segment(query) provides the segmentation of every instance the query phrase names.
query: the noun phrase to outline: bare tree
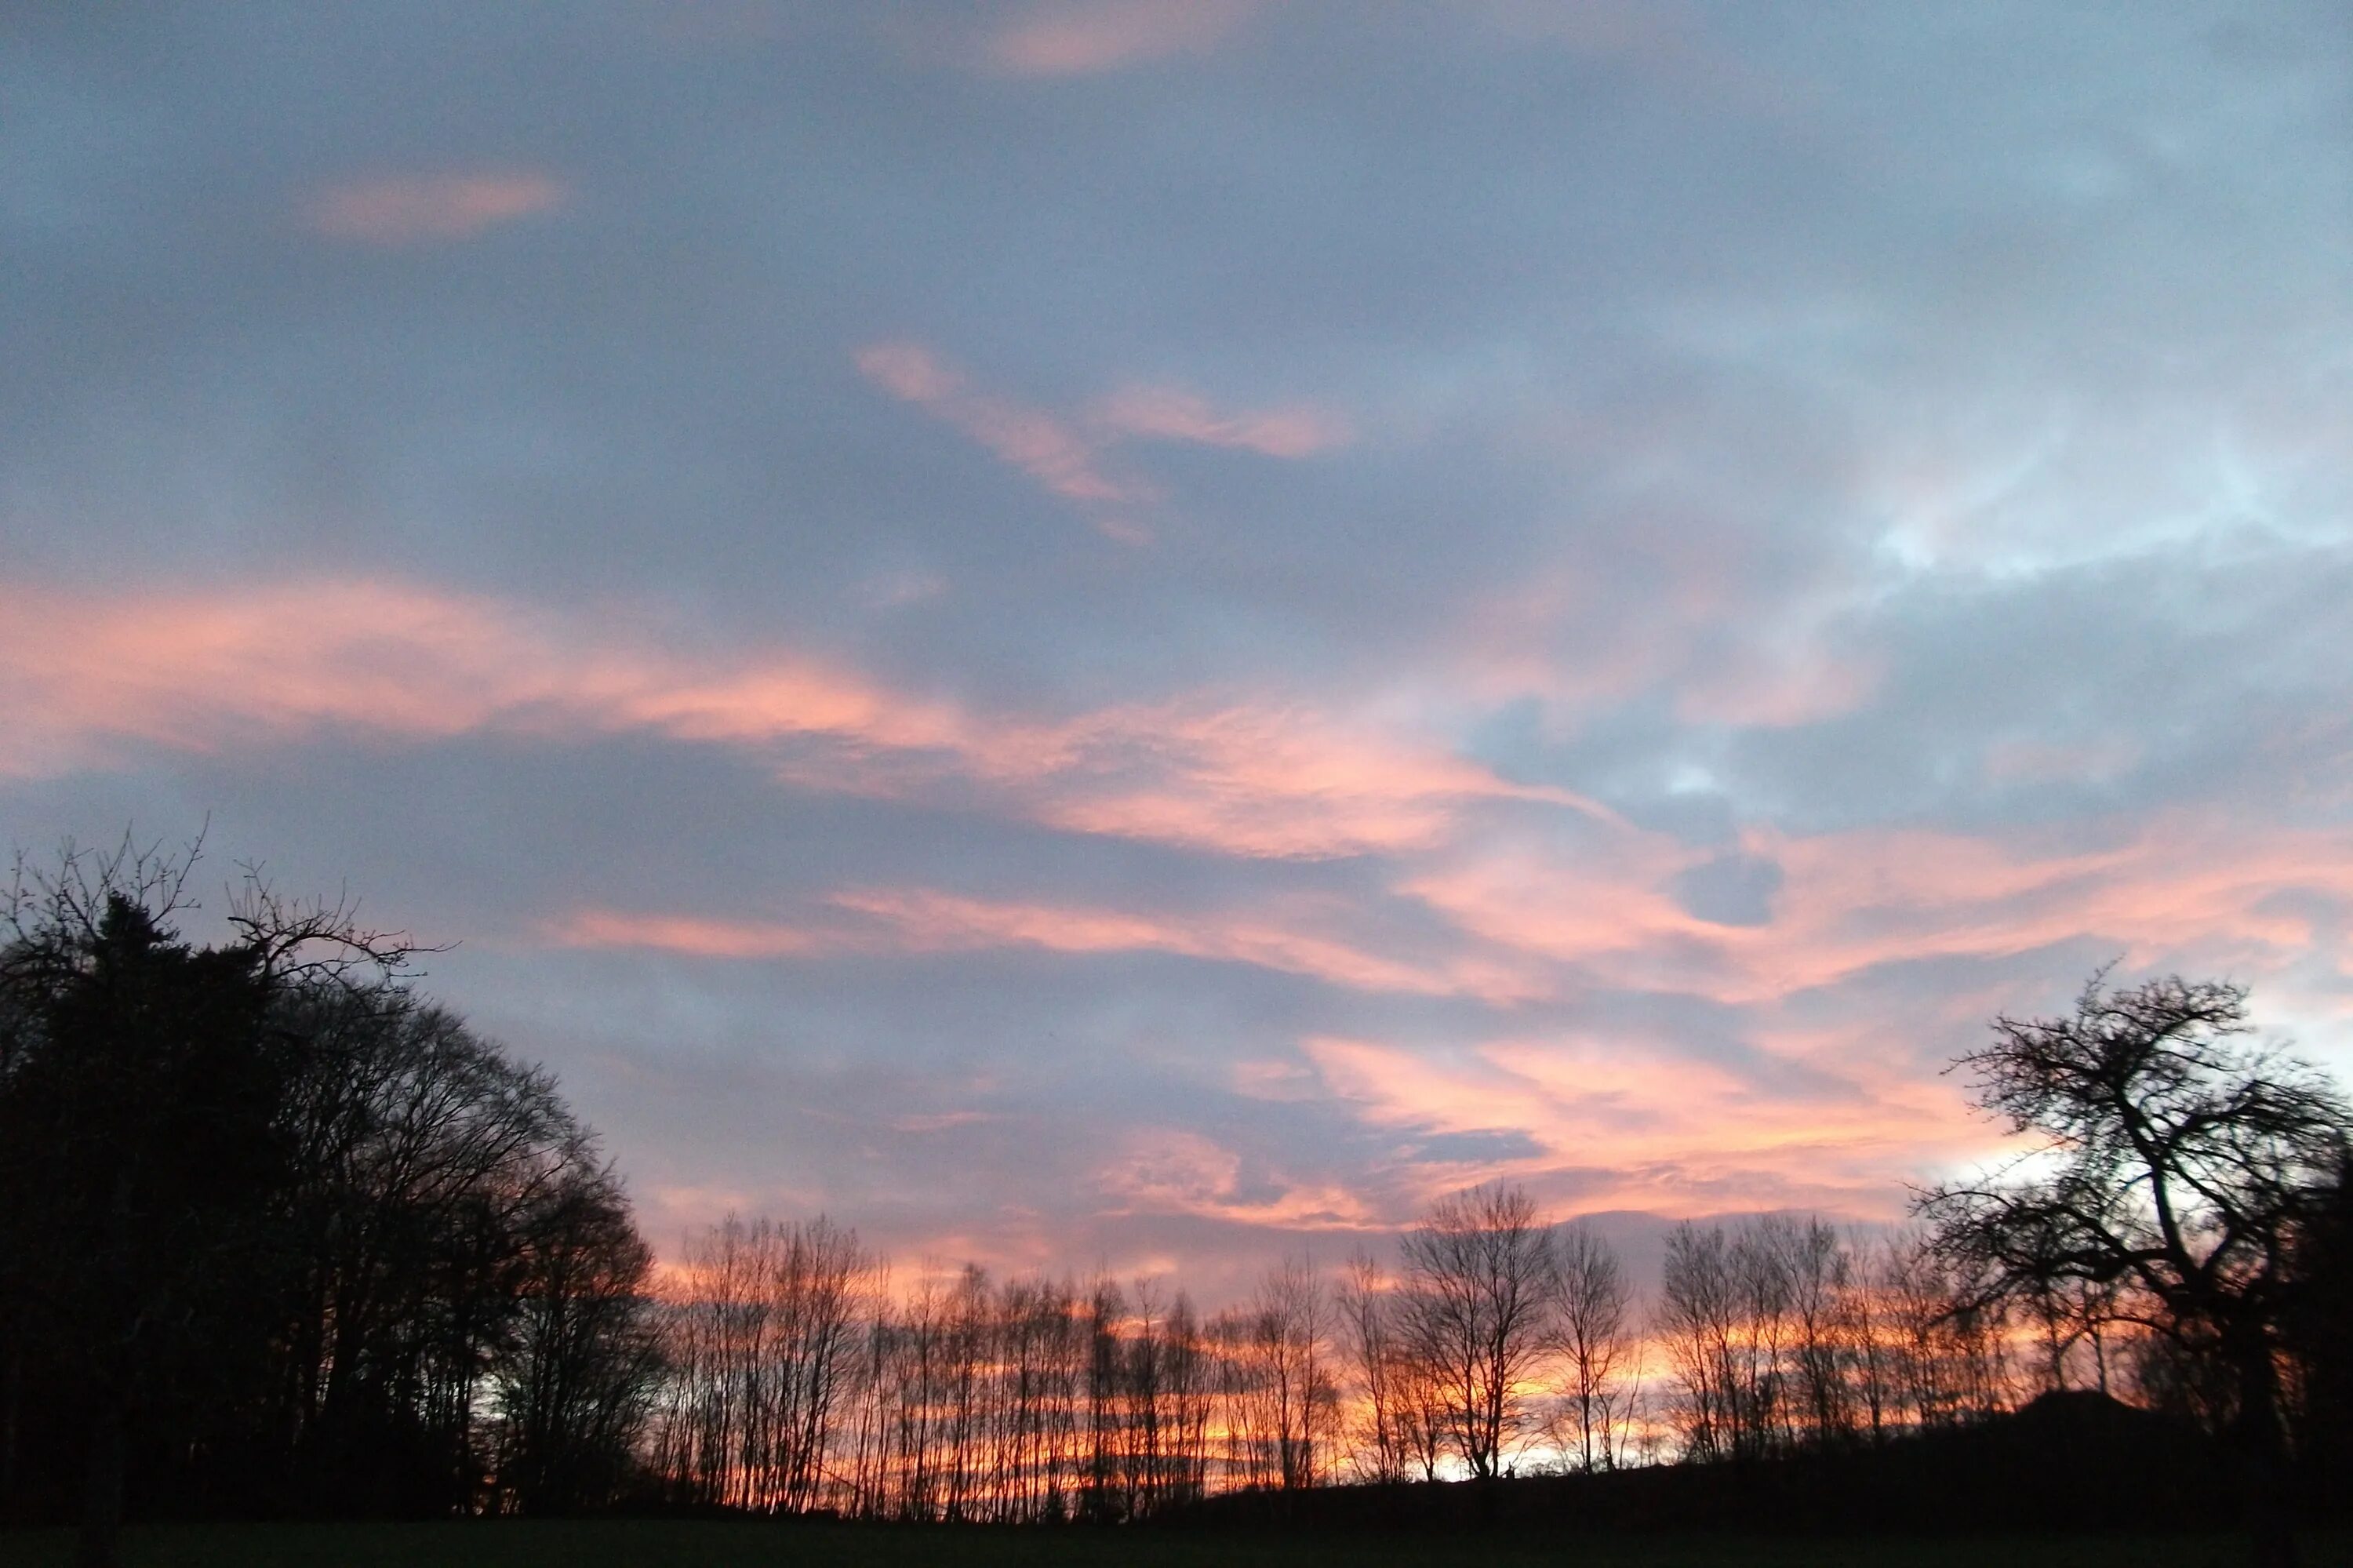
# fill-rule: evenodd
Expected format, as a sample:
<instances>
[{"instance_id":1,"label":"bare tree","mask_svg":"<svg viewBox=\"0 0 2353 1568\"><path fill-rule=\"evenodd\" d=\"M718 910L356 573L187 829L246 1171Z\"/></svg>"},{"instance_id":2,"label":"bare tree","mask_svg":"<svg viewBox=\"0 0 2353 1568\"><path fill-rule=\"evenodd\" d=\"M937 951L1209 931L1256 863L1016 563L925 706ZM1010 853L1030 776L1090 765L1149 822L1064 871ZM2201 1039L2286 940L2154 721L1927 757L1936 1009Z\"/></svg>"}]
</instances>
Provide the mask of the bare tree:
<instances>
[{"instance_id":1,"label":"bare tree","mask_svg":"<svg viewBox=\"0 0 2353 1568\"><path fill-rule=\"evenodd\" d=\"M1703 1228L1684 1221L1668 1235L1653 1330L1685 1396L1674 1411L1685 1457L1704 1460L1729 1457L1736 1451L1738 1423L1736 1348L1740 1333L1737 1298L1727 1240L1720 1225Z\"/></svg>"},{"instance_id":2,"label":"bare tree","mask_svg":"<svg viewBox=\"0 0 2353 1568\"><path fill-rule=\"evenodd\" d=\"M527 1227L528 1249L512 1347L493 1382L503 1421L499 1468L501 1486L526 1513L567 1512L610 1503L630 1478L659 1363L659 1349L644 1287L652 1256L630 1221L627 1202L610 1171L581 1170L549 1192Z\"/></svg>"},{"instance_id":3,"label":"bare tree","mask_svg":"<svg viewBox=\"0 0 2353 1568\"><path fill-rule=\"evenodd\" d=\"M1843 1347L1852 1375L1851 1398L1874 1445L1885 1441L1896 1421L1897 1383L1888 1298L1887 1269L1883 1260L1888 1248L1860 1234L1850 1235L1847 1251L1851 1261L1834 1308L1834 1330Z\"/></svg>"},{"instance_id":4,"label":"bare tree","mask_svg":"<svg viewBox=\"0 0 2353 1568\"><path fill-rule=\"evenodd\" d=\"M2236 1379L2237 1424L2263 1524L2261 1554L2277 1562L2292 1551L2275 1503L2283 1449L2278 1331L2288 1295L2294 1237L2348 1157L2348 1107L2310 1067L2279 1052L2240 1044L2251 1032L2243 987L2169 977L2126 989L2107 989L2102 970L2063 1019L1995 1019L1993 1044L1959 1060L1972 1075L1975 1100L2035 1145L2005 1169L1921 1192L1916 1208L1934 1225L1939 1251L1978 1280L1982 1301L2017 1300L2068 1281L2121 1287L2110 1309L2229 1368Z\"/></svg>"},{"instance_id":5,"label":"bare tree","mask_svg":"<svg viewBox=\"0 0 2353 1568\"><path fill-rule=\"evenodd\" d=\"M1474 1477L1483 1479L1499 1476L1526 1425L1525 1392L1546 1348L1553 1287L1550 1234L1524 1190L1497 1183L1442 1199L1402 1241L1407 1270L1406 1308L1409 1343L1439 1393L1451 1446Z\"/></svg>"},{"instance_id":6,"label":"bare tree","mask_svg":"<svg viewBox=\"0 0 2353 1568\"><path fill-rule=\"evenodd\" d=\"M1351 1258L1338 1293L1338 1313L1345 1348L1359 1393L1356 1428L1351 1434L1350 1453L1356 1473L1366 1481L1391 1482L1403 1478L1409 1456L1406 1413L1401 1401L1406 1374L1400 1364L1403 1349L1394 1319L1398 1298L1377 1262L1361 1250Z\"/></svg>"},{"instance_id":7,"label":"bare tree","mask_svg":"<svg viewBox=\"0 0 2353 1568\"><path fill-rule=\"evenodd\" d=\"M765 1220L747 1224L731 1215L690 1245L666 1338L670 1373L655 1446L656 1464L679 1499L770 1511L804 1512L822 1502L843 1408L858 1367L861 1329L878 1302L878 1263L849 1233L823 1218L781 1228ZM944 1359L948 1348L937 1335L924 1348Z\"/></svg>"},{"instance_id":8,"label":"bare tree","mask_svg":"<svg viewBox=\"0 0 2353 1568\"><path fill-rule=\"evenodd\" d=\"M1570 1227L1556 1237L1556 1303L1553 1316L1563 1373L1562 1390L1567 1437L1583 1472L1615 1466L1612 1438L1620 1414L1619 1373L1632 1351L1632 1297L1618 1255L1605 1240L1584 1227Z\"/></svg>"},{"instance_id":9,"label":"bare tree","mask_svg":"<svg viewBox=\"0 0 2353 1568\"><path fill-rule=\"evenodd\" d=\"M1789 1319L1792 1393L1787 1401L1789 1423L1798 1440L1828 1445L1848 1437L1852 1432L1851 1360L1840 1330L1841 1304L1852 1283L1852 1259L1838 1232L1816 1217L1778 1225L1771 1236L1781 1255Z\"/></svg>"},{"instance_id":10,"label":"bare tree","mask_svg":"<svg viewBox=\"0 0 2353 1568\"><path fill-rule=\"evenodd\" d=\"M1324 1469L1323 1441L1335 1400L1326 1365L1327 1295L1310 1261L1303 1256L1285 1259L1262 1277L1254 1298L1251 1316L1264 1399L1263 1430L1271 1446L1272 1469L1277 1484L1287 1491L1314 1486Z\"/></svg>"},{"instance_id":11,"label":"bare tree","mask_svg":"<svg viewBox=\"0 0 2353 1568\"><path fill-rule=\"evenodd\" d=\"M200 1494L284 1497L290 1506L425 1512L575 1507L611 1497L628 1477L646 1371L644 1252L617 1180L545 1072L519 1063L406 984L407 938L362 927L351 901L290 902L249 866L227 901L227 939L204 947L179 935L195 853L168 856L128 842L109 855L67 851L53 872L18 871L0 913L0 1322L10 1399L21 1397L28 1334L42 1350L41 1446L87 1457L85 1560L107 1561L123 1501L123 1451L135 1442L144 1485Z\"/></svg>"}]
</instances>

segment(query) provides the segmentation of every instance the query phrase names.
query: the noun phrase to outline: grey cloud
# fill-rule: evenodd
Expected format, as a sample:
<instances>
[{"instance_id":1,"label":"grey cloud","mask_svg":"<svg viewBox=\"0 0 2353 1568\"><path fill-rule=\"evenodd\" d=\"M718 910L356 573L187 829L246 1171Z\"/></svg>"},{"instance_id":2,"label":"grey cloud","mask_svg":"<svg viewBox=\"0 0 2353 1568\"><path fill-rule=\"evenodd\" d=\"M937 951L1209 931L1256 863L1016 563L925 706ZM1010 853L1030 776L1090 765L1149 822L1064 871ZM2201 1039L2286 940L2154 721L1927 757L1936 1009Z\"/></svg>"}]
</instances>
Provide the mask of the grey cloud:
<instances>
[{"instance_id":1,"label":"grey cloud","mask_svg":"<svg viewBox=\"0 0 2353 1568\"><path fill-rule=\"evenodd\" d=\"M1613 1040L1662 1072L1709 1067L1770 1105L1850 1106L1927 1075L1998 1006L2029 1006L2112 953L2081 932L2001 955L1896 959L1761 1002L1719 999L1732 943L1771 937L1793 894L1754 842L1865 829L2094 848L2188 810L2329 832L2344 823L2352 479L2343 457L2343 302L2353 293L2353 27L2332 5L2132 11L1703 5L1686 31L1626 49L1514 7L1281 5L1209 47L1103 75L1027 79L978 64L979 19L930 5L783 5L709 17L626 3L546 17L455 5L256 11L19 6L0 26L0 241L12 263L0 331L0 577L85 588L391 577L588 619L643 615L715 660L769 646L821 654L913 694L1039 719L1185 694L1366 715L1526 784L1582 790L1663 842L1660 890L1723 930L1661 940L1645 968L1527 958L1456 929L1411 887L1447 850L1514 833L1560 857L1564 910L1613 885L1615 841L1570 809L1525 800L1451 809L1440 849L1272 863L1038 827L970 783L864 798L782 784L761 750L509 732L422 739L290 730L204 753L126 747L119 765L57 779L0 775L0 832L26 845L213 821L216 863L261 854L297 889L349 883L390 919L465 945L433 961L432 987L561 1071L640 1185L822 1202L898 1240L1037 1226L1125 1256L1272 1247L1287 1232L1192 1213L1098 1213L1092 1185L1145 1124L1229 1148L1246 1198L1321 1181L1401 1218L1425 1160L1521 1158L1520 1132L1417 1134L1326 1098L1252 1099L1234 1075L1322 1036L1382 1040L1438 1061L1487 1041ZM1403 962L1527 962L1540 996L1406 996L1169 952L863 951L760 961L547 948L539 924L580 906L744 921L797 919L866 886L1201 920L1253 913ZM1149 440L1105 455L1143 489L1141 548L857 369L875 341L925 344L989 397L1089 432L1088 411L1124 386L1177 387L1221 408L1326 406L1356 439L1305 460ZM510 220L393 245L319 225L320 203L373 180L539 178L562 196ZM2342 992L2337 894L2296 886L2261 906L2310 939L2272 971L2300 997ZM1549 1173L1559 1203L1606 1201L1621 1171ZM1887 1021L1875 1058L1808 1054L1865 1020ZM1710 1202L1757 1173L1694 1166L1672 1176Z\"/></svg>"},{"instance_id":2,"label":"grey cloud","mask_svg":"<svg viewBox=\"0 0 2353 1568\"><path fill-rule=\"evenodd\" d=\"M1731 853L1697 864L1677 875L1673 891L1685 909L1697 917L1727 926L1760 926L1770 922L1774 895L1779 890L1783 878L1781 868L1768 858Z\"/></svg>"}]
</instances>

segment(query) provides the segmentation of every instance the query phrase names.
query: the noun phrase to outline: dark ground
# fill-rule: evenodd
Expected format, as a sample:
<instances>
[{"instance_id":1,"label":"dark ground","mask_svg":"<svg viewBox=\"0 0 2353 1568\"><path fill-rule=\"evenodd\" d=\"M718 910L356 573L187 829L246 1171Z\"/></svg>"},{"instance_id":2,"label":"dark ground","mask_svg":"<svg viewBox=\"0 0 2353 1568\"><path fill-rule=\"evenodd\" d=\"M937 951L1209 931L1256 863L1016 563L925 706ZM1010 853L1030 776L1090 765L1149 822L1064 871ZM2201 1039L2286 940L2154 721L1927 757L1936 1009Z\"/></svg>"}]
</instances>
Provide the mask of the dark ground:
<instances>
[{"instance_id":1,"label":"dark ground","mask_svg":"<svg viewBox=\"0 0 2353 1568\"><path fill-rule=\"evenodd\" d=\"M940 1563L987 1568L1015 1564L1184 1568L1214 1564L1272 1568L1436 1568L1451 1563L1511 1568L1591 1563L1616 1568L2239 1568L2248 1556L2237 1536L2080 1534L1817 1538L1671 1535L1407 1534L1319 1536L1081 1529L1019 1531L969 1527L892 1527L788 1522L641 1520L533 1521L502 1520L408 1524L173 1526L132 1528L124 1541L127 1568L783 1568L802 1563L883 1568ZM72 1559L69 1531L0 1533L0 1568L64 1568ZM2353 1532L2338 1531L2305 1539L2306 1568L2353 1568Z\"/></svg>"}]
</instances>

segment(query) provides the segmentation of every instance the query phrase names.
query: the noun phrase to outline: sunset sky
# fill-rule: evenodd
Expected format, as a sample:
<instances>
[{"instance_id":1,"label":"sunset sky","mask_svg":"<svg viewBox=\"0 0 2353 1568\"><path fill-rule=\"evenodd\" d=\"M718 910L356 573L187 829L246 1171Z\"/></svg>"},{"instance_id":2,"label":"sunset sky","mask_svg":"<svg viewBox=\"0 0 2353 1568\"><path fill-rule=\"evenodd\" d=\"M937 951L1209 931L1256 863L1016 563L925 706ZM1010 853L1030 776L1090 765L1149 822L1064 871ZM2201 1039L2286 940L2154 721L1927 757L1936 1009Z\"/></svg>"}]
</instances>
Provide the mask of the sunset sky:
<instances>
[{"instance_id":1,"label":"sunset sky","mask_svg":"<svg viewBox=\"0 0 2353 1568\"><path fill-rule=\"evenodd\" d=\"M1942 1066L1999 1012L2061 1011L2098 964L2242 980L2265 1026L2344 1070L2353 1050L2353 12L2340 3L2126 5L1244 0L160 6L33 3L0 19L0 835L25 849L208 833L207 913L240 858L439 943L426 987L561 1080L619 1163L658 1247L730 1209L847 1222L902 1256L1183 1274L1208 1293L1303 1239L1331 1258L1472 1181L1521 1180L1555 1213L1901 1214L1905 1189L1994 1147Z\"/></svg>"}]
</instances>

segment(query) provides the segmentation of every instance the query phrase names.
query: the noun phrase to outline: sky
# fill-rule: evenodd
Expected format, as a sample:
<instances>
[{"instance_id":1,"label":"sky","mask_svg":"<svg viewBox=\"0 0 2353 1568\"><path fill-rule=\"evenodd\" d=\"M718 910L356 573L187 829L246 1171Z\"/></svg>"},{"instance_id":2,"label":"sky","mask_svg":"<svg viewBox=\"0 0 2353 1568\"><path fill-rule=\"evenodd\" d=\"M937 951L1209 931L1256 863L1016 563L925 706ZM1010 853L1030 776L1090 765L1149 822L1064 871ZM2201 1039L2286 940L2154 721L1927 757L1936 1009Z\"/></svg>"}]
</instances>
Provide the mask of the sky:
<instances>
[{"instance_id":1,"label":"sky","mask_svg":"<svg viewBox=\"0 0 2353 1568\"><path fill-rule=\"evenodd\" d=\"M204 834L210 916L239 860L438 945L422 986L560 1080L622 1171L659 1249L725 1213L832 1216L903 1257L1179 1274L1212 1296L1287 1248L1335 1259L1453 1189L1498 1178L1620 1226L1786 1208L1868 1223L2000 1144L1945 1065L1999 1014L2062 1012L2098 966L2240 980L2263 1029L2344 1072L2353 1053L2353 13L2336 1L2147 5L1235 0L180 6L18 2L0 20L0 832L25 850Z\"/></svg>"}]
</instances>

